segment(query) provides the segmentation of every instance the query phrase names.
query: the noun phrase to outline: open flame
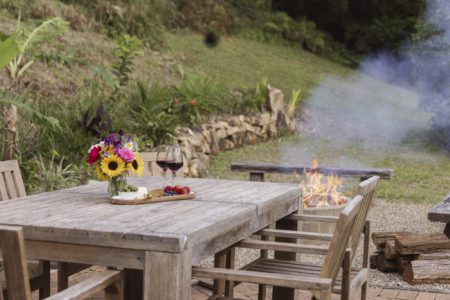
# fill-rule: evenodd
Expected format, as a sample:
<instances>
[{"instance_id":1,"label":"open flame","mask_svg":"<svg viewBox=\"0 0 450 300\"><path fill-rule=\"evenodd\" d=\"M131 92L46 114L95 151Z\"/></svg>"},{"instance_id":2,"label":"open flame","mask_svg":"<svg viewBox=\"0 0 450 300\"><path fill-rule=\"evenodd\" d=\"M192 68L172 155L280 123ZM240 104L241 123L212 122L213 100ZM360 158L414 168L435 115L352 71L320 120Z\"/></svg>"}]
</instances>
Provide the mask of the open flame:
<instances>
[{"instance_id":1,"label":"open flame","mask_svg":"<svg viewBox=\"0 0 450 300\"><path fill-rule=\"evenodd\" d=\"M318 163L315 159L312 163L311 171L306 173L306 180L300 183L300 188L302 189L303 207L321 207L342 205L347 201L347 197L339 191L342 187L342 179L341 179L335 175L326 176L317 172Z\"/></svg>"}]
</instances>

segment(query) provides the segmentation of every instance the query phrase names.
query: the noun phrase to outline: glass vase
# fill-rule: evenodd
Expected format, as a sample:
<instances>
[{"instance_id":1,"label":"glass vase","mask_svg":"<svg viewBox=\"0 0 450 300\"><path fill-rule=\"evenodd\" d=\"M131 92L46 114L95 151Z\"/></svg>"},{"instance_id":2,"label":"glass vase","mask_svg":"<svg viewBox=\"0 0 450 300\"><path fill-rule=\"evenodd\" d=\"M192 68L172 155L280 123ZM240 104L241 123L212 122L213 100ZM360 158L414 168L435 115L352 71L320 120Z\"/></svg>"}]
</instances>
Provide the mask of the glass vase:
<instances>
[{"instance_id":1,"label":"glass vase","mask_svg":"<svg viewBox=\"0 0 450 300\"><path fill-rule=\"evenodd\" d=\"M125 187L127 184L127 178L126 174L121 174L121 175L114 177L113 177L109 180L108 191L108 195L110 198L118 195L119 191L123 191Z\"/></svg>"}]
</instances>

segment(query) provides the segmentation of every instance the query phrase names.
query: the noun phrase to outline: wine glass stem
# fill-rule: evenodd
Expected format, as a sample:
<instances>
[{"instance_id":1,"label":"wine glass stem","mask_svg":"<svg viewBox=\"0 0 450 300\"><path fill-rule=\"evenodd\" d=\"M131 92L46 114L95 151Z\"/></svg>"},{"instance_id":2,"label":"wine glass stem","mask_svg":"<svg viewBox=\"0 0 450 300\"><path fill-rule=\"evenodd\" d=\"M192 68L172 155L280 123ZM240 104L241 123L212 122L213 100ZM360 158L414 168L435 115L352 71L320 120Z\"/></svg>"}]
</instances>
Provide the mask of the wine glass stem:
<instances>
[{"instance_id":1,"label":"wine glass stem","mask_svg":"<svg viewBox=\"0 0 450 300\"><path fill-rule=\"evenodd\" d=\"M176 176L175 171L172 171L172 186L176 185L175 184L175 178Z\"/></svg>"}]
</instances>

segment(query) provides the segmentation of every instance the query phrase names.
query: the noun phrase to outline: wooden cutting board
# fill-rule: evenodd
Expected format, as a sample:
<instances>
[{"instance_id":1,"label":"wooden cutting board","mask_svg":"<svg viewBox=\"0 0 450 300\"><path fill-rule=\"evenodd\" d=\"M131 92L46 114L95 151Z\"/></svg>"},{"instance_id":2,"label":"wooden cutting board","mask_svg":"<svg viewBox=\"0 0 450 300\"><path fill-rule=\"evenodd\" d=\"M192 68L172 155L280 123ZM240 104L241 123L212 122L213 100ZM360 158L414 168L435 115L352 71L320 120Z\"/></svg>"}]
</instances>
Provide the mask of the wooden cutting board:
<instances>
[{"instance_id":1,"label":"wooden cutting board","mask_svg":"<svg viewBox=\"0 0 450 300\"><path fill-rule=\"evenodd\" d=\"M196 195L195 193L191 192L190 194L178 195L168 196L150 197L143 199L126 200L124 199L115 199L111 198L110 200L112 204L119 205L138 205L142 204L155 203L171 201L185 200L194 199Z\"/></svg>"}]
</instances>

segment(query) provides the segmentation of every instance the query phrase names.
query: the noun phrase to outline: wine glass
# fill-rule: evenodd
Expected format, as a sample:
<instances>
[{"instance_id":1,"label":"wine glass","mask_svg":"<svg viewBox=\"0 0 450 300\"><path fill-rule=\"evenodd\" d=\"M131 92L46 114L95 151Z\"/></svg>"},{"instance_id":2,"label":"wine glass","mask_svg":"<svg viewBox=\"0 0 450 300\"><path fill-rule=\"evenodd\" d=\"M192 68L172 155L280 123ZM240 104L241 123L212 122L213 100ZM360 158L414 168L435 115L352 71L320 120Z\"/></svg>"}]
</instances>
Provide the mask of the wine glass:
<instances>
[{"instance_id":1,"label":"wine glass","mask_svg":"<svg viewBox=\"0 0 450 300\"><path fill-rule=\"evenodd\" d=\"M167 170L168 168L166 162L168 154L170 150L170 147L165 145L162 145L157 148L156 164L161 168L163 177L164 177L164 184L163 184L165 187L166 176Z\"/></svg>"},{"instance_id":2,"label":"wine glass","mask_svg":"<svg viewBox=\"0 0 450 300\"><path fill-rule=\"evenodd\" d=\"M176 175L176 171L178 171L183 165L183 157L182 148L178 146L174 146L169 149L166 159L166 167L172 171L172 185L174 185L174 183Z\"/></svg>"}]
</instances>

